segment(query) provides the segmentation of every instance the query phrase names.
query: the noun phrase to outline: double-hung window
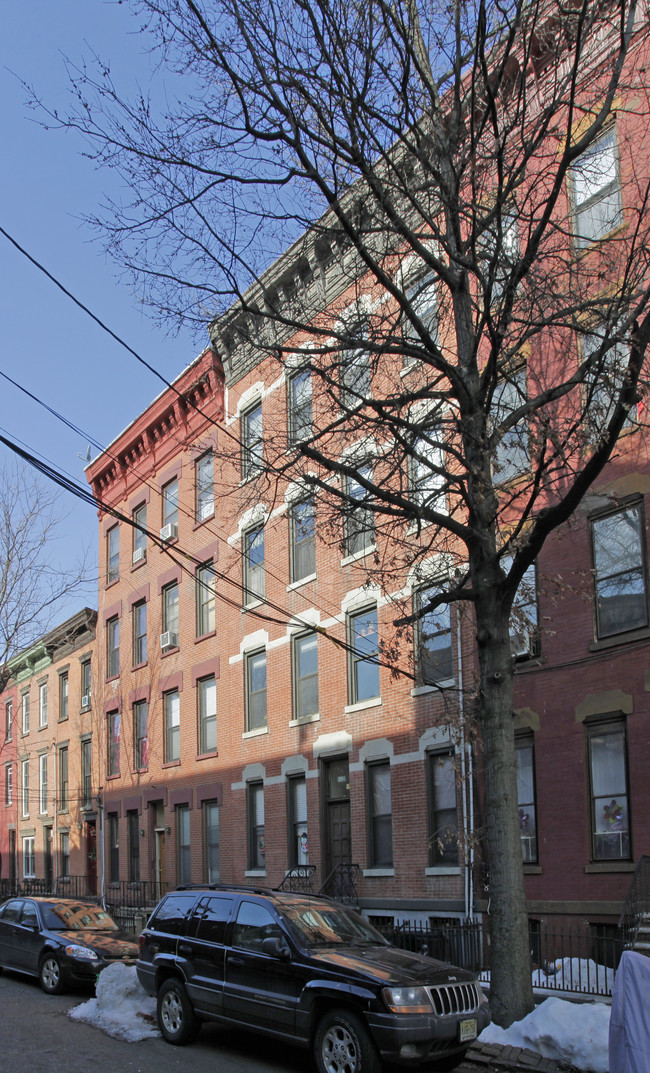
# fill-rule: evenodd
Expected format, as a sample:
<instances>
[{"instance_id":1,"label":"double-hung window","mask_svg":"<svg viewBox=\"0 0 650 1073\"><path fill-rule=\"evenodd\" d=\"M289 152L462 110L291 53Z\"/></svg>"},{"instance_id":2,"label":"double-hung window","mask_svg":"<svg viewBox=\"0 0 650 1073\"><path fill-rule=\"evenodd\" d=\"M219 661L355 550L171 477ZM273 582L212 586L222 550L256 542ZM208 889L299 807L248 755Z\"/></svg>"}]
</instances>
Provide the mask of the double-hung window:
<instances>
[{"instance_id":1,"label":"double-hung window","mask_svg":"<svg viewBox=\"0 0 650 1073\"><path fill-rule=\"evenodd\" d=\"M437 342L438 316L436 282L435 277L429 273L407 288L405 296L413 314L420 322L425 332L429 335L433 342ZM411 318L405 314L403 321L403 334L406 341L410 343L421 344L421 337ZM405 365L411 364L411 358L405 356Z\"/></svg>"},{"instance_id":2,"label":"double-hung window","mask_svg":"<svg viewBox=\"0 0 650 1073\"><path fill-rule=\"evenodd\" d=\"M162 488L162 525L161 536L165 539L174 539L178 534L179 492L178 478L174 478Z\"/></svg>"},{"instance_id":3,"label":"double-hung window","mask_svg":"<svg viewBox=\"0 0 650 1073\"><path fill-rule=\"evenodd\" d=\"M204 853L205 867L205 875L207 883L217 883L220 879L219 830L219 808L217 802L204 802L203 812Z\"/></svg>"},{"instance_id":4,"label":"double-hung window","mask_svg":"<svg viewBox=\"0 0 650 1073\"><path fill-rule=\"evenodd\" d=\"M92 677L91 672L91 658L86 658L81 663L81 701L82 709L89 707L91 703Z\"/></svg>"},{"instance_id":5,"label":"double-hung window","mask_svg":"<svg viewBox=\"0 0 650 1073\"><path fill-rule=\"evenodd\" d=\"M311 435L312 431L312 383L311 372L307 369L301 369L291 376L288 382L288 434L289 444L293 446Z\"/></svg>"},{"instance_id":6,"label":"double-hung window","mask_svg":"<svg viewBox=\"0 0 650 1073\"><path fill-rule=\"evenodd\" d=\"M613 718L586 725L590 782L592 850L592 860L627 860L631 858L626 735L625 719Z\"/></svg>"},{"instance_id":7,"label":"double-hung window","mask_svg":"<svg viewBox=\"0 0 650 1073\"><path fill-rule=\"evenodd\" d=\"M299 775L288 778L289 852L289 864L291 868L309 864L307 818L307 803L306 780L305 775Z\"/></svg>"},{"instance_id":8,"label":"double-hung window","mask_svg":"<svg viewBox=\"0 0 650 1073\"><path fill-rule=\"evenodd\" d=\"M258 404L241 414L242 480L247 480L259 474L263 466L263 438L262 415L262 405L260 401Z\"/></svg>"},{"instance_id":9,"label":"double-hung window","mask_svg":"<svg viewBox=\"0 0 650 1073\"><path fill-rule=\"evenodd\" d=\"M191 852L190 837L190 808L186 805L176 806L177 850L177 878L179 884L190 883L191 877L190 856Z\"/></svg>"},{"instance_id":10,"label":"double-hung window","mask_svg":"<svg viewBox=\"0 0 650 1073\"><path fill-rule=\"evenodd\" d=\"M458 814L456 772L453 753L449 751L432 753L427 754L429 799L429 866L434 867L457 867L459 862L458 837Z\"/></svg>"},{"instance_id":11,"label":"double-hung window","mask_svg":"<svg viewBox=\"0 0 650 1073\"><path fill-rule=\"evenodd\" d=\"M134 743L134 761L135 769L140 771L148 768L149 751L148 728L148 704L145 699L134 702L133 709Z\"/></svg>"},{"instance_id":12,"label":"double-hung window","mask_svg":"<svg viewBox=\"0 0 650 1073\"><path fill-rule=\"evenodd\" d=\"M532 733L517 738L515 743L516 749L518 797L520 833L523 863L536 863L538 858L537 825L535 779L534 748Z\"/></svg>"},{"instance_id":13,"label":"double-hung window","mask_svg":"<svg viewBox=\"0 0 650 1073\"><path fill-rule=\"evenodd\" d=\"M120 672L119 647L119 617L115 616L107 620L106 627L107 661L107 678L116 677Z\"/></svg>"},{"instance_id":14,"label":"double-hung window","mask_svg":"<svg viewBox=\"0 0 650 1073\"><path fill-rule=\"evenodd\" d=\"M127 810L128 861L128 876L129 882L135 883L140 881L140 855L139 832L139 815L137 810Z\"/></svg>"},{"instance_id":15,"label":"double-hung window","mask_svg":"<svg viewBox=\"0 0 650 1073\"><path fill-rule=\"evenodd\" d=\"M13 767L12 763L7 763L5 766L5 803L8 807L13 804Z\"/></svg>"},{"instance_id":16,"label":"double-hung window","mask_svg":"<svg viewBox=\"0 0 650 1073\"><path fill-rule=\"evenodd\" d=\"M216 681L214 675L201 679L197 682L198 698L199 732L199 754L206 754L217 750L217 712Z\"/></svg>"},{"instance_id":17,"label":"double-hung window","mask_svg":"<svg viewBox=\"0 0 650 1073\"><path fill-rule=\"evenodd\" d=\"M413 500L418 507L433 510L444 510L445 504L444 487L445 483L444 468L444 455L440 435L440 429L436 427L425 431L415 439L413 450L410 460L411 466L411 486Z\"/></svg>"},{"instance_id":18,"label":"double-hung window","mask_svg":"<svg viewBox=\"0 0 650 1073\"><path fill-rule=\"evenodd\" d=\"M46 727L48 722L48 689L47 682L39 684L39 727L42 728Z\"/></svg>"},{"instance_id":19,"label":"double-hung window","mask_svg":"<svg viewBox=\"0 0 650 1073\"><path fill-rule=\"evenodd\" d=\"M13 732L13 702L10 698L5 705L5 741L9 742L12 740Z\"/></svg>"},{"instance_id":20,"label":"double-hung window","mask_svg":"<svg viewBox=\"0 0 650 1073\"><path fill-rule=\"evenodd\" d=\"M344 504L345 556L352 556L360 554L375 544L374 512L367 505L372 497L368 490L354 476L347 476L344 485L345 499ZM372 481L372 467L367 465L360 468L358 477Z\"/></svg>"},{"instance_id":21,"label":"double-hung window","mask_svg":"<svg viewBox=\"0 0 650 1073\"><path fill-rule=\"evenodd\" d=\"M292 583L297 582L314 574L316 569L315 558L315 502L312 497L292 504L290 511L290 574Z\"/></svg>"},{"instance_id":22,"label":"double-hung window","mask_svg":"<svg viewBox=\"0 0 650 1073\"><path fill-rule=\"evenodd\" d=\"M368 336L367 329L363 328L357 333L362 345L355 347L352 342L340 351L340 377L341 387L340 394L342 407L349 410L355 410L370 396L372 376L369 351L364 342Z\"/></svg>"},{"instance_id":23,"label":"double-hung window","mask_svg":"<svg viewBox=\"0 0 650 1073\"><path fill-rule=\"evenodd\" d=\"M644 627L648 624L646 559L644 534L645 524L642 503L638 502L613 513L592 519L591 526L597 638L603 638L631 630Z\"/></svg>"},{"instance_id":24,"label":"double-hung window","mask_svg":"<svg viewBox=\"0 0 650 1073\"><path fill-rule=\"evenodd\" d=\"M177 581L163 587L162 594L163 605L162 612L163 633L161 637L161 647L168 648L178 646L179 640L179 586Z\"/></svg>"},{"instance_id":25,"label":"double-hung window","mask_svg":"<svg viewBox=\"0 0 650 1073\"><path fill-rule=\"evenodd\" d=\"M30 697L28 692L24 692L21 697L22 719L22 734L25 735L29 733L30 723Z\"/></svg>"},{"instance_id":26,"label":"double-hung window","mask_svg":"<svg viewBox=\"0 0 650 1073\"><path fill-rule=\"evenodd\" d=\"M36 874L35 863L35 836L27 836L23 838L23 878L35 878Z\"/></svg>"},{"instance_id":27,"label":"double-hung window","mask_svg":"<svg viewBox=\"0 0 650 1073\"><path fill-rule=\"evenodd\" d=\"M70 877L70 837L69 832L65 831L60 833L59 840L59 859L60 875L63 877Z\"/></svg>"},{"instance_id":28,"label":"double-hung window","mask_svg":"<svg viewBox=\"0 0 650 1073\"><path fill-rule=\"evenodd\" d=\"M141 600L134 604L132 610L133 638L133 665L138 666L147 662L147 604L145 600Z\"/></svg>"},{"instance_id":29,"label":"double-hung window","mask_svg":"<svg viewBox=\"0 0 650 1073\"><path fill-rule=\"evenodd\" d=\"M69 686L68 671L59 673L59 680L58 684L59 688L59 721L63 721L68 719L69 705Z\"/></svg>"},{"instance_id":30,"label":"double-hung window","mask_svg":"<svg viewBox=\"0 0 650 1073\"><path fill-rule=\"evenodd\" d=\"M265 823L264 800L264 787L262 782L250 782L247 787L248 827L248 870L257 871L265 869Z\"/></svg>"},{"instance_id":31,"label":"double-hung window","mask_svg":"<svg viewBox=\"0 0 650 1073\"><path fill-rule=\"evenodd\" d=\"M246 730L249 731L261 729L267 727L267 691L266 650L247 654L245 658L246 694Z\"/></svg>"},{"instance_id":32,"label":"double-hung window","mask_svg":"<svg viewBox=\"0 0 650 1073\"><path fill-rule=\"evenodd\" d=\"M146 552L147 538L146 534L147 520L147 505L144 503L134 509L132 519L134 524L133 529L132 562L136 563L146 557Z\"/></svg>"},{"instance_id":33,"label":"double-hung window","mask_svg":"<svg viewBox=\"0 0 650 1073\"><path fill-rule=\"evenodd\" d=\"M450 605L444 602L433 608L429 607L439 592L436 586L418 591L416 595L416 605L419 616L416 622L415 634L416 640L416 668L419 685L433 685L453 678L454 672Z\"/></svg>"},{"instance_id":34,"label":"double-hung window","mask_svg":"<svg viewBox=\"0 0 650 1073\"><path fill-rule=\"evenodd\" d=\"M107 584L111 584L119 579L119 527L117 524L107 531L107 565L106 578Z\"/></svg>"},{"instance_id":35,"label":"double-hung window","mask_svg":"<svg viewBox=\"0 0 650 1073\"><path fill-rule=\"evenodd\" d=\"M380 693L379 676L379 648L377 608L374 606L349 615L348 620L349 668L349 687L350 703L353 704L379 697Z\"/></svg>"},{"instance_id":36,"label":"double-hung window","mask_svg":"<svg viewBox=\"0 0 650 1073\"><path fill-rule=\"evenodd\" d=\"M117 776L120 772L120 714L118 710L107 713L107 772L108 776Z\"/></svg>"},{"instance_id":37,"label":"double-hung window","mask_svg":"<svg viewBox=\"0 0 650 1073\"><path fill-rule=\"evenodd\" d=\"M27 759L22 761L21 772L22 816L24 818L29 817L29 760Z\"/></svg>"},{"instance_id":38,"label":"double-hung window","mask_svg":"<svg viewBox=\"0 0 650 1073\"><path fill-rule=\"evenodd\" d=\"M608 423L612 417L623 387L629 363L629 345L621 340L615 340L616 328L610 332L604 324L586 333L581 336L580 345L583 363L592 360L593 364L587 372L584 384L584 410L583 421L586 433L594 441L600 438L606 431ZM629 411L624 427L630 427L636 414L636 407ZM599 355L602 347L604 351Z\"/></svg>"},{"instance_id":39,"label":"double-hung window","mask_svg":"<svg viewBox=\"0 0 650 1073\"><path fill-rule=\"evenodd\" d=\"M244 572L244 598L245 604L253 603L264 598L265 592L264 543L264 527L260 525L244 532L243 537Z\"/></svg>"},{"instance_id":40,"label":"double-hung window","mask_svg":"<svg viewBox=\"0 0 650 1073\"><path fill-rule=\"evenodd\" d=\"M87 809L92 806L92 738L84 738L81 742L81 809Z\"/></svg>"},{"instance_id":41,"label":"double-hung window","mask_svg":"<svg viewBox=\"0 0 650 1073\"><path fill-rule=\"evenodd\" d=\"M367 764L366 774L368 829L368 867L391 867L393 863L392 816L391 793L391 776L390 763L386 761Z\"/></svg>"},{"instance_id":42,"label":"double-hung window","mask_svg":"<svg viewBox=\"0 0 650 1073\"><path fill-rule=\"evenodd\" d=\"M68 746L61 746L58 751L59 798L59 810L67 810L69 806L69 751Z\"/></svg>"},{"instance_id":43,"label":"double-hung window","mask_svg":"<svg viewBox=\"0 0 650 1073\"><path fill-rule=\"evenodd\" d=\"M519 476L529 468L529 431L528 420L524 415L504 429L494 449L493 464L495 481L504 482ZM526 366L521 366L499 382L494 391L492 401L492 418L491 425L495 429L509 421L512 415L526 403Z\"/></svg>"},{"instance_id":44,"label":"double-hung window","mask_svg":"<svg viewBox=\"0 0 650 1073\"><path fill-rule=\"evenodd\" d=\"M166 763L180 761L180 696L177 689L164 693L164 718L165 740L164 759Z\"/></svg>"},{"instance_id":45,"label":"double-hung window","mask_svg":"<svg viewBox=\"0 0 650 1073\"><path fill-rule=\"evenodd\" d=\"M317 633L308 633L293 637L294 698L294 719L301 720L318 713L319 705L318 676L318 658Z\"/></svg>"},{"instance_id":46,"label":"double-hung window","mask_svg":"<svg viewBox=\"0 0 650 1073\"><path fill-rule=\"evenodd\" d=\"M40 756L39 761L39 812L44 815L48 810L48 757L46 753Z\"/></svg>"},{"instance_id":47,"label":"double-hung window","mask_svg":"<svg viewBox=\"0 0 650 1073\"><path fill-rule=\"evenodd\" d=\"M576 249L580 250L603 238L621 224L623 219L619 167L615 128L610 128L593 143L578 159L570 170L569 181L573 215L573 232Z\"/></svg>"},{"instance_id":48,"label":"double-hung window","mask_svg":"<svg viewBox=\"0 0 650 1073\"><path fill-rule=\"evenodd\" d=\"M196 521L199 523L214 515L214 474L213 455L212 451L208 451L197 460L195 473L196 483Z\"/></svg>"},{"instance_id":49,"label":"double-hung window","mask_svg":"<svg viewBox=\"0 0 650 1073\"><path fill-rule=\"evenodd\" d=\"M215 631L215 612L216 608L215 587L215 574L213 561L210 560L199 567L196 572L197 628L197 636L202 637Z\"/></svg>"}]
</instances>

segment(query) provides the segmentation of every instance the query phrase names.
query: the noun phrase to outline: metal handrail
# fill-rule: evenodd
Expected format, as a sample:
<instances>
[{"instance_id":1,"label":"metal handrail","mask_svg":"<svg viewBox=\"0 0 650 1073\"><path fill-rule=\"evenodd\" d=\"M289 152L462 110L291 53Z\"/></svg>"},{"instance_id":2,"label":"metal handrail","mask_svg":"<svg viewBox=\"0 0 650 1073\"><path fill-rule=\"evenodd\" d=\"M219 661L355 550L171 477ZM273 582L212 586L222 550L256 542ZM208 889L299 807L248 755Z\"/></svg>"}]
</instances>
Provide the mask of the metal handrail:
<instances>
[{"instance_id":1,"label":"metal handrail","mask_svg":"<svg viewBox=\"0 0 650 1073\"><path fill-rule=\"evenodd\" d=\"M626 947L633 946L637 936L639 928L643 920L650 917L650 855L642 855L638 860L622 912L618 923L618 927Z\"/></svg>"},{"instance_id":2,"label":"metal handrail","mask_svg":"<svg viewBox=\"0 0 650 1073\"><path fill-rule=\"evenodd\" d=\"M327 895L340 902L348 905L359 906L359 899L355 881L360 872L359 865L351 863L338 863L326 879L320 889L319 893Z\"/></svg>"},{"instance_id":3,"label":"metal handrail","mask_svg":"<svg viewBox=\"0 0 650 1073\"><path fill-rule=\"evenodd\" d=\"M287 873L277 889L292 892L314 894L313 882L312 882L316 869L316 865L299 865L291 868Z\"/></svg>"}]
</instances>

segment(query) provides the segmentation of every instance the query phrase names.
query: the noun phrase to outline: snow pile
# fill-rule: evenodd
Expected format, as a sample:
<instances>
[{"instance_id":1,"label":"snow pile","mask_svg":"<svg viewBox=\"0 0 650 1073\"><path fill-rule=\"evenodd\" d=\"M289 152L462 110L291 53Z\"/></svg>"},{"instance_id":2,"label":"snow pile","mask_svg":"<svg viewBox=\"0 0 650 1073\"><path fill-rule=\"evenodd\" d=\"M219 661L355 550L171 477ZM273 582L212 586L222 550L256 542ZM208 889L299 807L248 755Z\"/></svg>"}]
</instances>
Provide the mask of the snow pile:
<instances>
[{"instance_id":1,"label":"snow pile","mask_svg":"<svg viewBox=\"0 0 650 1073\"><path fill-rule=\"evenodd\" d=\"M479 1037L481 1042L527 1048L547 1058L571 1065L590 1073L609 1073L608 1040L610 1007L602 1002L578 1004L552 997L547 999L526 1017L505 1030L494 1024L488 1026Z\"/></svg>"},{"instance_id":2,"label":"snow pile","mask_svg":"<svg viewBox=\"0 0 650 1073\"><path fill-rule=\"evenodd\" d=\"M539 987L578 992L588 992L592 994L610 995L613 991L615 971L592 960L573 958L561 959L534 971L532 977L533 987Z\"/></svg>"},{"instance_id":3,"label":"snow pile","mask_svg":"<svg viewBox=\"0 0 650 1073\"><path fill-rule=\"evenodd\" d=\"M109 1035L127 1042L135 1042L159 1035L155 1017L156 1000L148 996L138 981L135 968L117 963L109 965L100 975L96 985L96 997L68 1011L68 1017L85 1022L101 1029Z\"/></svg>"}]
</instances>

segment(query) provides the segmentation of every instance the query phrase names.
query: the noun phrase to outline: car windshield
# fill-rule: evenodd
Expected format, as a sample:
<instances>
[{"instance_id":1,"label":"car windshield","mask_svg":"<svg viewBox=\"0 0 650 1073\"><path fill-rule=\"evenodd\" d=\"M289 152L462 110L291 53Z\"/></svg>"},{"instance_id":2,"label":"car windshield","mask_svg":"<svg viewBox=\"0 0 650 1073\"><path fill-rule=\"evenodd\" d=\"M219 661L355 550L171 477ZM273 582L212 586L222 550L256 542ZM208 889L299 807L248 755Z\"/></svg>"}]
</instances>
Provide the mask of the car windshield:
<instances>
[{"instance_id":1,"label":"car windshield","mask_svg":"<svg viewBox=\"0 0 650 1073\"><path fill-rule=\"evenodd\" d=\"M69 902L60 902L62 903L41 904L45 928L50 930L101 931L119 931L118 926L109 914L99 906L90 906L79 903Z\"/></svg>"},{"instance_id":2,"label":"car windshield","mask_svg":"<svg viewBox=\"0 0 650 1073\"><path fill-rule=\"evenodd\" d=\"M283 913L293 927L298 933L300 940L310 946L335 945L388 945L380 933L358 914L341 906L327 904L323 905L306 900L302 902L293 901L282 906Z\"/></svg>"}]
</instances>

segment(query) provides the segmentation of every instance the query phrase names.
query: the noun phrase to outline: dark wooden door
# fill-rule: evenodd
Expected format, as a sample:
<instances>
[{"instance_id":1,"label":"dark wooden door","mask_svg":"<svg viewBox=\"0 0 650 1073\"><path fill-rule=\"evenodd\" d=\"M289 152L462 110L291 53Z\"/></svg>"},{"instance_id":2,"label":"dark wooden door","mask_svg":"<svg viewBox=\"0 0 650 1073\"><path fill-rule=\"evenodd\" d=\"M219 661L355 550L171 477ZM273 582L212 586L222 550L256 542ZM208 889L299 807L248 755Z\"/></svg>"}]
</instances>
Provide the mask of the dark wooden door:
<instances>
[{"instance_id":1,"label":"dark wooden door","mask_svg":"<svg viewBox=\"0 0 650 1073\"><path fill-rule=\"evenodd\" d=\"M347 757L329 761L324 765L325 817L325 877L329 876L337 864L349 864L351 859L350 800L349 765Z\"/></svg>"},{"instance_id":2,"label":"dark wooden door","mask_svg":"<svg viewBox=\"0 0 650 1073\"><path fill-rule=\"evenodd\" d=\"M97 892L97 858L96 835L96 826L95 821L86 821L86 876L88 893L95 896Z\"/></svg>"}]
</instances>

